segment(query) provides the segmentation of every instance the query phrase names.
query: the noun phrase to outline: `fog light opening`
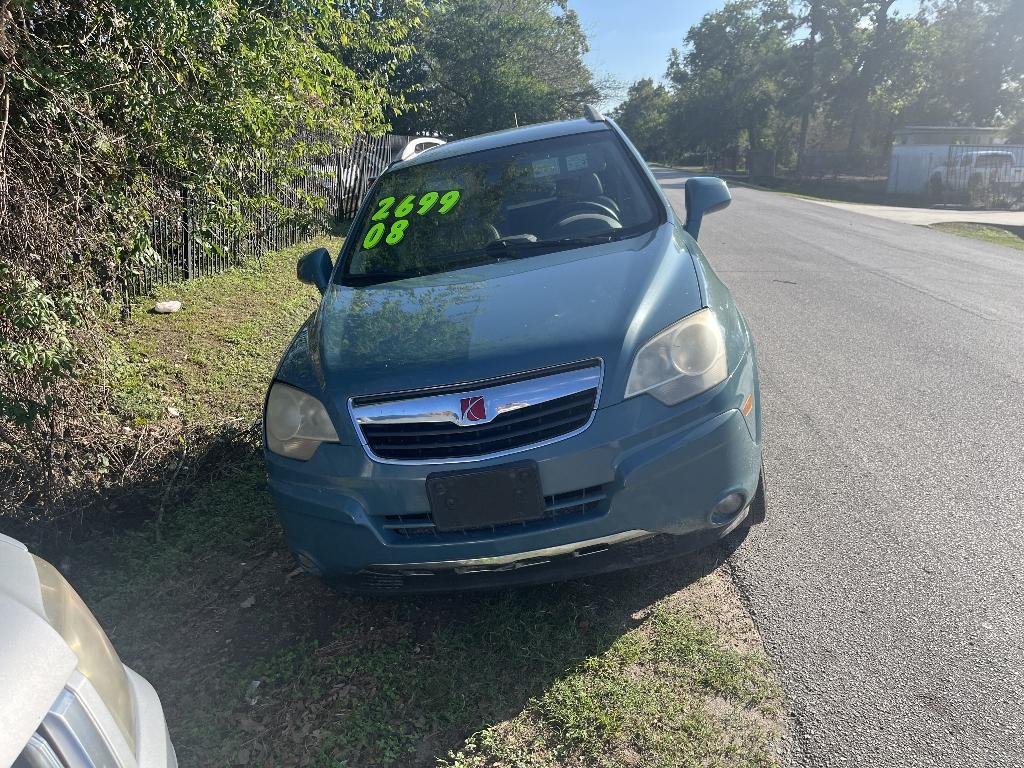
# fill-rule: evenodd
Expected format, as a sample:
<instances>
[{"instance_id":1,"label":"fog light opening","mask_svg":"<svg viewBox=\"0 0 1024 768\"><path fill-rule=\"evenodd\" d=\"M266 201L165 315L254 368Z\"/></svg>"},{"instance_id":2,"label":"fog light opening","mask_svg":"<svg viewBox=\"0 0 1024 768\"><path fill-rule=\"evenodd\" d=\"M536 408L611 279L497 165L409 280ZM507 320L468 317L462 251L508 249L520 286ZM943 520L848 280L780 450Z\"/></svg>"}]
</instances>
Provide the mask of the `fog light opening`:
<instances>
[{"instance_id":1,"label":"fog light opening","mask_svg":"<svg viewBox=\"0 0 1024 768\"><path fill-rule=\"evenodd\" d=\"M735 518L738 513L744 508L745 498L743 494L738 492L732 492L727 495L718 502L713 509L711 515L711 523L716 526L722 526L728 523Z\"/></svg>"}]
</instances>

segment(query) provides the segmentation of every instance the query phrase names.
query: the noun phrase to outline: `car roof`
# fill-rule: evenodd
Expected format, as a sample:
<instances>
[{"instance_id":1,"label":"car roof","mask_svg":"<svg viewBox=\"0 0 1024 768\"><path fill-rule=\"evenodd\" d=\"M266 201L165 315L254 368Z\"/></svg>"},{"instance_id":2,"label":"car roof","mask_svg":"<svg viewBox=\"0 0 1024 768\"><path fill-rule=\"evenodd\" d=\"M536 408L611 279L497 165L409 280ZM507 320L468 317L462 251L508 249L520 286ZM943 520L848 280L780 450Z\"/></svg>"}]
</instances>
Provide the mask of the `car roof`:
<instances>
[{"instance_id":1,"label":"car roof","mask_svg":"<svg viewBox=\"0 0 1024 768\"><path fill-rule=\"evenodd\" d=\"M395 163L389 167L388 172L416 165L501 147L568 135L609 130L609 126L604 121L593 121L581 118L572 120L543 123L508 129L454 141L431 148L407 160Z\"/></svg>"}]
</instances>

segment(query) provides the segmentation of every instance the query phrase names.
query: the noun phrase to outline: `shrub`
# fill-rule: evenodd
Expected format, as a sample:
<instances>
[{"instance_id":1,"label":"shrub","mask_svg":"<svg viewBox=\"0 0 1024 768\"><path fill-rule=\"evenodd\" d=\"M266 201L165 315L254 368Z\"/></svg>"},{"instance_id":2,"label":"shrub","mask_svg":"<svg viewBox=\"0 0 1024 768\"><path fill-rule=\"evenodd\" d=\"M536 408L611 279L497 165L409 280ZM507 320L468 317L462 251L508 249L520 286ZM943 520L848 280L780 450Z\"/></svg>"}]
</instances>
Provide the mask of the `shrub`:
<instances>
[{"instance_id":1,"label":"shrub","mask_svg":"<svg viewBox=\"0 0 1024 768\"><path fill-rule=\"evenodd\" d=\"M157 258L148 235L152 218L175 205L182 190L202 198L210 226L227 227L244 237L249 224L245 211L280 203L274 188L288 188L304 159L365 133L381 133L387 126L385 115L401 112L405 101L388 86L397 66L410 55L407 33L420 22L421 0L346 0L272 0L258 4L240 0L0 0L0 437L0 506L24 518L62 515L72 491L100 481L125 436L105 411L106 354L98 330L139 268ZM318 203L294 196L296 208L280 215L301 215L300 207Z\"/></svg>"}]
</instances>

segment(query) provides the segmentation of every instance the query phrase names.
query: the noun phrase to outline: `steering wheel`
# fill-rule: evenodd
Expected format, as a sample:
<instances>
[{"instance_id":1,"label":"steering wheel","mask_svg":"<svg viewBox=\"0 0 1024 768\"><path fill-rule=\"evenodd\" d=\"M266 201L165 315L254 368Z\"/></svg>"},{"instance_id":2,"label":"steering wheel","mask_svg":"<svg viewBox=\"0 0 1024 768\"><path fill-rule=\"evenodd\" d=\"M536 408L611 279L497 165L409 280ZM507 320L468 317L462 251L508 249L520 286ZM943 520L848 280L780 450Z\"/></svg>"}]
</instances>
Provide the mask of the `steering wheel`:
<instances>
[{"instance_id":1,"label":"steering wheel","mask_svg":"<svg viewBox=\"0 0 1024 768\"><path fill-rule=\"evenodd\" d=\"M488 222L479 222L479 230L485 237L485 243L489 243L501 239L501 234L494 225Z\"/></svg>"},{"instance_id":2,"label":"steering wheel","mask_svg":"<svg viewBox=\"0 0 1024 768\"><path fill-rule=\"evenodd\" d=\"M570 230L572 234L583 236L602 233L608 230L615 230L622 229L622 225L617 218L605 214L585 211L579 211L565 216L555 223L552 228L556 230L563 230L559 234L564 237L569 234L565 230Z\"/></svg>"},{"instance_id":3,"label":"steering wheel","mask_svg":"<svg viewBox=\"0 0 1024 768\"><path fill-rule=\"evenodd\" d=\"M494 225L488 222L480 221L476 221L457 225L450 233L451 242L461 249L480 247L501 237L500 233Z\"/></svg>"},{"instance_id":4,"label":"steering wheel","mask_svg":"<svg viewBox=\"0 0 1024 768\"><path fill-rule=\"evenodd\" d=\"M618 213L610 207L602 203L591 201L577 201L568 204L565 209L557 213L558 220L563 220L568 217L577 213L584 212L590 212L600 214L618 220Z\"/></svg>"}]
</instances>

